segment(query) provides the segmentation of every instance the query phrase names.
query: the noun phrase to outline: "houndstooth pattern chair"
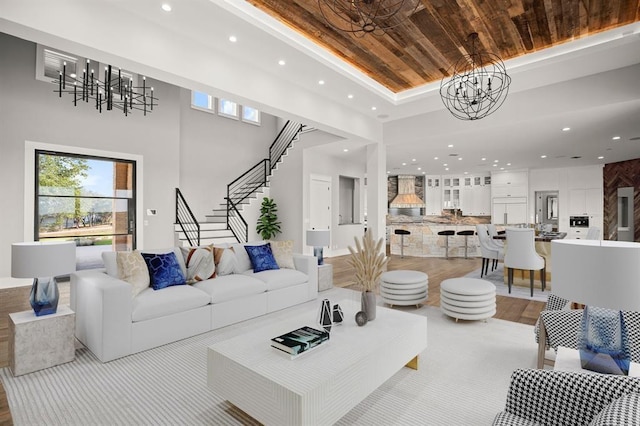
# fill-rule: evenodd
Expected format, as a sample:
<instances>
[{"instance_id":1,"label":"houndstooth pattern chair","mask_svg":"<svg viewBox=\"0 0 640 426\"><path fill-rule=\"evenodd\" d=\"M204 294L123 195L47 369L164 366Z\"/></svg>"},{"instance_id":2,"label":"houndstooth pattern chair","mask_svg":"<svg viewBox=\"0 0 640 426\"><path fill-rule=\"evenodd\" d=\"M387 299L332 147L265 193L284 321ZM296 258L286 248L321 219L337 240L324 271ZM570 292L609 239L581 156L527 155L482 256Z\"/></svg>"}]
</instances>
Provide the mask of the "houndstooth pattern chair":
<instances>
[{"instance_id":1,"label":"houndstooth pattern chair","mask_svg":"<svg viewBox=\"0 0 640 426\"><path fill-rule=\"evenodd\" d=\"M565 426L639 424L640 420L640 378L614 375L592 374L578 372L526 369L517 369L512 375L504 411L497 415L493 424L498 426L529 425Z\"/></svg>"},{"instance_id":2,"label":"houndstooth pattern chair","mask_svg":"<svg viewBox=\"0 0 640 426\"><path fill-rule=\"evenodd\" d=\"M537 367L542 369L545 365L553 365L554 361L545 358L546 349L551 348L557 351L558 346L577 349L583 313L583 309L566 309L569 302L565 299L550 294L545 309L541 313L534 330L536 341L539 346ZM627 333L631 360L635 362L640 362L640 312L623 311L623 315L627 329ZM545 336L541 342L540 338L541 334Z\"/></svg>"}]
</instances>

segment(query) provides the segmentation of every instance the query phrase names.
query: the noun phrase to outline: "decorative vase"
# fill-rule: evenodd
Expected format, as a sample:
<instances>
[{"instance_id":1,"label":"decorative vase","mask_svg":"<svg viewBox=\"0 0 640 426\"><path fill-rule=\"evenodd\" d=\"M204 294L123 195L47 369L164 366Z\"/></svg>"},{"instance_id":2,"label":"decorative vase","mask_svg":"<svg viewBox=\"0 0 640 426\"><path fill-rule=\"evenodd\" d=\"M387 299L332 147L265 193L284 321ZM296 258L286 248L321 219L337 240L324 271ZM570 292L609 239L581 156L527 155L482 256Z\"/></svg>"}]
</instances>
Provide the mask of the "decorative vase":
<instances>
[{"instance_id":1,"label":"decorative vase","mask_svg":"<svg viewBox=\"0 0 640 426\"><path fill-rule=\"evenodd\" d=\"M367 320L371 321L375 320L376 316L376 296L374 292L370 291L364 291L361 295L361 310L365 312L367 316Z\"/></svg>"},{"instance_id":2,"label":"decorative vase","mask_svg":"<svg viewBox=\"0 0 640 426\"><path fill-rule=\"evenodd\" d=\"M48 315L56 313L59 299L59 292L55 278L51 277L52 278L35 278L30 293L30 303L36 316Z\"/></svg>"},{"instance_id":3,"label":"decorative vase","mask_svg":"<svg viewBox=\"0 0 640 426\"><path fill-rule=\"evenodd\" d=\"M329 299L324 299L321 303L321 305L318 317L318 321L319 325L323 327L327 332L330 332L332 327L332 318L331 305Z\"/></svg>"}]
</instances>

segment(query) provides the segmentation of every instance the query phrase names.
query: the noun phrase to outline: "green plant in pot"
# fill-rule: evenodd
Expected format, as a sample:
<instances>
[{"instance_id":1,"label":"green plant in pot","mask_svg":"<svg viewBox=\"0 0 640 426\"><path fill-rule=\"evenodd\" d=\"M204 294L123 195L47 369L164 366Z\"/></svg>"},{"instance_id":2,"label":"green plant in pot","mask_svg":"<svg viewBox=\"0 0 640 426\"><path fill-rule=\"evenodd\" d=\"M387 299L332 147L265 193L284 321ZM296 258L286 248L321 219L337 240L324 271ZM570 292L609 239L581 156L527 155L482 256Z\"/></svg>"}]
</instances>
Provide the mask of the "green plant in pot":
<instances>
[{"instance_id":1,"label":"green plant in pot","mask_svg":"<svg viewBox=\"0 0 640 426\"><path fill-rule=\"evenodd\" d=\"M356 248L348 247L350 254L347 263L355 269L355 281L362 289L362 310L366 313L368 322L374 320L376 316L376 297L375 290L387 263L388 259L382 250L383 242L382 237L375 243L370 233L365 233L361 240L355 237L355 242Z\"/></svg>"},{"instance_id":2,"label":"green plant in pot","mask_svg":"<svg viewBox=\"0 0 640 426\"><path fill-rule=\"evenodd\" d=\"M276 212L277 212L277 206L273 199L268 197L264 197L262 203L260 211L260 217L258 218L256 230L259 235L265 240L271 239L281 232L280 223L278 220Z\"/></svg>"}]
</instances>

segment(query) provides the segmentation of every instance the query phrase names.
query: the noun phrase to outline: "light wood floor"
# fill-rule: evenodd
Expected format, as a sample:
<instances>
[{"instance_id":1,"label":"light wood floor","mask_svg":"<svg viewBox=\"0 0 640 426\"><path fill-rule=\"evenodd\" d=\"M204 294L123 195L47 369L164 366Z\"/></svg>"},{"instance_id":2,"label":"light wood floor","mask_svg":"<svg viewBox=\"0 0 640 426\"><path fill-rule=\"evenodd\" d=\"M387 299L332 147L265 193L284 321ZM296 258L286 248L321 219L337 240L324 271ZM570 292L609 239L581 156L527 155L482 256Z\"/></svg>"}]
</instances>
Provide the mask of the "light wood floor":
<instances>
[{"instance_id":1,"label":"light wood floor","mask_svg":"<svg viewBox=\"0 0 640 426\"><path fill-rule=\"evenodd\" d=\"M439 306L440 300L440 283L447 278L460 277L481 267L481 259L448 258L435 258L402 257L395 255L390 255L388 270L397 270L402 269L422 271L428 274L429 278L427 306ZM31 309L28 302L29 286L16 289L9 289L0 291L0 368L8 365L7 343L8 335L8 313ZM495 318L516 322L533 325L544 307L544 303L540 302L501 296L497 296L497 311ZM346 263L347 256L325 258L325 263L333 264L334 286L347 287L354 284L353 279L353 269ZM0 426L13 424L4 389L0 382ZM69 304L69 283L60 283L60 304Z\"/></svg>"},{"instance_id":2,"label":"light wood floor","mask_svg":"<svg viewBox=\"0 0 640 426\"><path fill-rule=\"evenodd\" d=\"M451 258L447 259L443 258L401 257L397 255L389 255L388 270L398 270L402 269L426 272L429 278L428 287L428 297L425 304L431 306L440 306L440 283L447 278L461 277L481 267L481 258ZM497 313L493 318L533 325L536 321L544 307L544 302L533 301L497 295L496 299L497 305ZM339 256L341 257L325 258L324 261L333 265L334 286L347 287L354 284L353 278L354 274L352 269L347 263L347 256Z\"/></svg>"}]
</instances>

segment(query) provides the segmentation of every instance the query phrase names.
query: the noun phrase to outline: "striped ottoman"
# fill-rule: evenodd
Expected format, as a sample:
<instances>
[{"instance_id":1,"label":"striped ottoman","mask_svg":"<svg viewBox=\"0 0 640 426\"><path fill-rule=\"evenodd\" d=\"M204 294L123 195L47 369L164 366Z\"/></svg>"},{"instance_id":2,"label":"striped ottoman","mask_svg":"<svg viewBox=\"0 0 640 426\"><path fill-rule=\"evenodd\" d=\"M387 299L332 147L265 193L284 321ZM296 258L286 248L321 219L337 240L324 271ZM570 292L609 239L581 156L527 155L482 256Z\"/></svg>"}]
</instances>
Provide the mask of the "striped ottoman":
<instances>
[{"instance_id":1,"label":"striped ottoman","mask_svg":"<svg viewBox=\"0 0 640 426\"><path fill-rule=\"evenodd\" d=\"M442 281L440 286L441 292L440 306L443 313L451 317L458 319L471 320L485 320L492 317L496 312L496 288L494 284L485 280L472 278L454 278Z\"/></svg>"},{"instance_id":2,"label":"striped ottoman","mask_svg":"<svg viewBox=\"0 0 640 426\"><path fill-rule=\"evenodd\" d=\"M415 305L419 308L419 304L427 299L428 281L428 275L422 272L407 270L396 270L383 273L380 280L380 292L383 302L392 305Z\"/></svg>"}]
</instances>

